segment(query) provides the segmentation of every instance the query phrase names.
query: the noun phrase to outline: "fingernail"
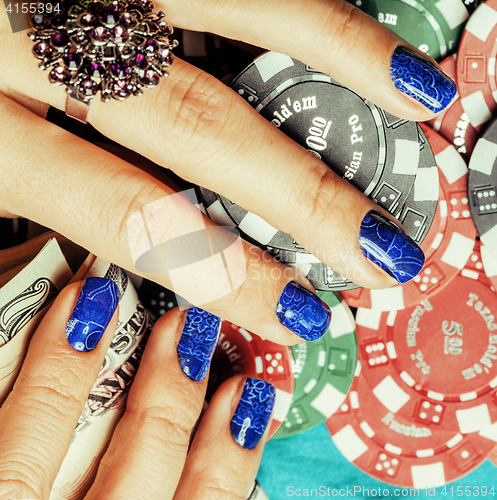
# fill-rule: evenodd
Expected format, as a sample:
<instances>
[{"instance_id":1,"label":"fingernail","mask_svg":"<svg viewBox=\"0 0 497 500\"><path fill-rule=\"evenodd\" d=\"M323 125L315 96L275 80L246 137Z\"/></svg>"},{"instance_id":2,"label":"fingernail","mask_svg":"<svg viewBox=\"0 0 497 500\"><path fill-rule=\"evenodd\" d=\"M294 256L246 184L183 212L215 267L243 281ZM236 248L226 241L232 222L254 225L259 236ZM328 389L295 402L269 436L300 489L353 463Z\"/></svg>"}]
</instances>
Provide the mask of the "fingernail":
<instances>
[{"instance_id":1,"label":"fingernail","mask_svg":"<svg viewBox=\"0 0 497 500\"><path fill-rule=\"evenodd\" d=\"M246 449L252 449L257 446L265 431L269 422L275 399L276 392L274 386L270 383L260 379L248 378L245 383L243 391L237 407L230 423L230 431L235 441L242 447Z\"/></svg>"},{"instance_id":2,"label":"fingernail","mask_svg":"<svg viewBox=\"0 0 497 500\"><path fill-rule=\"evenodd\" d=\"M372 209L364 218L361 224L359 235L359 244L364 255L370 260L402 284L407 282L416 276L423 267L425 259L424 253L416 243L399 227L376 211Z\"/></svg>"},{"instance_id":3,"label":"fingernail","mask_svg":"<svg viewBox=\"0 0 497 500\"><path fill-rule=\"evenodd\" d=\"M391 77L396 88L402 92L418 101L430 110L436 113L440 112L450 104L457 92L456 83L436 66L416 53L404 47L397 47L392 56L390 71Z\"/></svg>"},{"instance_id":4,"label":"fingernail","mask_svg":"<svg viewBox=\"0 0 497 500\"><path fill-rule=\"evenodd\" d=\"M323 336L329 327L331 320L331 312L329 307L321 299L299 284L295 282L289 282L285 287L279 299L276 310L276 314L281 324L300 337L308 341L316 340Z\"/></svg>"},{"instance_id":5,"label":"fingernail","mask_svg":"<svg viewBox=\"0 0 497 500\"><path fill-rule=\"evenodd\" d=\"M78 298L75 307L66 327L66 337L71 347L76 350L82 352L87 352L92 350L97 346L114 314L119 302L119 290L117 286L114 282L104 278L94 277L85 280Z\"/></svg>"},{"instance_id":6,"label":"fingernail","mask_svg":"<svg viewBox=\"0 0 497 500\"><path fill-rule=\"evenodd\" d=\"M182 370L188 378L197 382L202 381L205 377L209 368L216 345L221 325L221 319L213 314L196 307L193 307L188 310L182 335L177 348L177 354Z\"/></svg>"}]
</instances>

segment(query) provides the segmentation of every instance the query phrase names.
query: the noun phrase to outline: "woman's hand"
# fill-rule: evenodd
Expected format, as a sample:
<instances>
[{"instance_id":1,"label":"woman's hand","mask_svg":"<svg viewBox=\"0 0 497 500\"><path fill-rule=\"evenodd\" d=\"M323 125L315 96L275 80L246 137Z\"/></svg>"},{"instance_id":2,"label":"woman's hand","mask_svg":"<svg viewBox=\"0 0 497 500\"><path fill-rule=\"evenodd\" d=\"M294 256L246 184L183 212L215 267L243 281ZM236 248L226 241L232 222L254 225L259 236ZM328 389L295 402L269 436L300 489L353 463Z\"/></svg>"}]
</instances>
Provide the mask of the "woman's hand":
<instances>
[{"instance_id":1,"label":"woman's hand","mask_svg":"<svg viewBox=\"0 0 497 500\"><path fill-rule=\"evenodd\" d=\"M406 234L388 223L394 219L317 159L271 125L221 82L178 59L171 68L169 77L139 98L103 103L97 97L92 101L87 120L103 134L194 183L220 193L292 237L336 271L360 285L379 289L397 283L399 269L410 278L420 271L424 255ZM35 220L65 235L104 259L135 272L130 245L129 220L142 209L173 194L172 189L128 163L44 121L28 109L38 110L40 101L65 110L66 94L61 87L52 87L31 53L32 43L24 33L1 35L0 115L0 178L3 189L0 210ZM191 0L179 2L163 1L158 4L173 25L196 30L204 30L283 52L327 73L395 115L412 120L427 120L448 105L456 88L427 57L398 51L399 45L420 53L381 24L341 0L283 1ZM230 294L219 283L219 267L204 263L202 269L195 268L181 290L175 289L168 272L145 275L216 314L278 343L293 344L301 337L311 341L325 332L327 311L313 296L304 294L299 286L312 290L310 283L297 271L282 264L252 245L245 244L236 266L246 269ZM155 232L165 241L178 236L180 228L199 218L192 206L178 204L175 211L169 207L154 213ZM215 300L199 304L197 291L217 287ZM7 17L3 8L0 15L1 32L9 31ZM371 219L369 211L378 210L382 215Z\"/></svg>"},{"instance_id":2,"label":"woman's hand","mask_svg":"<svg viewBox=\"0 0 497 500\"><path fill-rule=\"evenodd\" d=\"M220 387L211 400L191 443L191 434L203 407L210 356L189 357L187 346L205 347L208 352L216 343L219 319L201 311L182 312L176 308L163 316L154 327L128 397L126 410L114 433L86 499L157 499L194 500L247 498L260 462L273 402L274 388L266 382L238 377L230 379ZM91 278L83 285L76 283L63 290L43 319L33 337L20 374L12 391L0 410L0 498L12 500L27 499L48 499L54 481L71 441L71 437L91 388L96 378L116 328L117 314L113 314L117 304L113 283L101 278ZM196 329L199 322L212 327L213 335L202 337ZM260 425L243 425L249 416Z\"/></svg>"}]
</instances>

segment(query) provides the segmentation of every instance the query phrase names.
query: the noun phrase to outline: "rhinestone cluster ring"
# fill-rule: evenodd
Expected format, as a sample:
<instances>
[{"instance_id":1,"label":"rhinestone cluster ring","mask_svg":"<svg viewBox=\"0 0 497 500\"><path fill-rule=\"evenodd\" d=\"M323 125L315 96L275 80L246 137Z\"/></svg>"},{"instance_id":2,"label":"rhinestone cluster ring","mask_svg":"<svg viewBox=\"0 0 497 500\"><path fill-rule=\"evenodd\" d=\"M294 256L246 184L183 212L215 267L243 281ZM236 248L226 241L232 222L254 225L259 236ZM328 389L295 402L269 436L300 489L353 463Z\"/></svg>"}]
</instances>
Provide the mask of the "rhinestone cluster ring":
<instances>
[{"instance_id":1,"label":"rhinestone cluster ring","mask_svg":"<svg viewBox=\"0 0 497 500\"><path fill-rule=\"evenodd\" d=\"M55 85L65 85L68 95L68 105L71 98L88 106L99 90L103 101L114 99L123 100L132 95L142 95L142 89L155 87L163 76L168 76L167 69L173 62L172 49L177 46L177 41L168 39L174 30L164 19L164 13L153 13L154 4L149 0L117 0L113 1L63 0L59 13L34 15L31 20L33 29L28 35L35 43L32 50L36 58L40 59L39 69L49 70L49 81Z\"/></svg>"}]
</instances>

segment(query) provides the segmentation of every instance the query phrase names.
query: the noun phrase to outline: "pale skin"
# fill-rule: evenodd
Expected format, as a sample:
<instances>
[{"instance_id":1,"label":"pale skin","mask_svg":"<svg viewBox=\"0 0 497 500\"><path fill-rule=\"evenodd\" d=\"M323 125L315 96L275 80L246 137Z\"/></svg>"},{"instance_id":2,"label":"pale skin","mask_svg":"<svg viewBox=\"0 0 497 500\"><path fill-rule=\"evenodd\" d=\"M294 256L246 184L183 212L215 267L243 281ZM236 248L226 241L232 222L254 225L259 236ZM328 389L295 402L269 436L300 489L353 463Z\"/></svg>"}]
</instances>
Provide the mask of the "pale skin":
<instances>
[{"instance_id":1,"label":"pale skin","mask_svg":"<svg viewBox=\"0 0 497 500\"><path fill-rule=\"evenodd\" d=\"M394 280L364 257L358 243L358 233L364 214L378 206L266 121L223 83L180 60L174 61L169 77L139 98L103 103L97 97L91 104L87 120L103 134L186 179L221 194L254 213L293 238L335 270L364 287L383 288L394 284ZM32 43L25 33L8 33L7 17L3 7L0 16L1 47L0 104L2 119L0 138L0 177L4 190L0 203L1 213L26 217L58 231L99 256L135 272L127 237L126 220L138 209L173 192L170 187L136 167L44 121L32 111L42 115L49 105L65 110L66 95L62 87L52 87L31 53ZM155 7L164 11L173 26L211 32L288 54L333 77L398 117L420 121L432 118L433 113L395 89L389 74L390 57L397 45L410 46L378 22L341 0L284 1L196 0L181 2L162 0ZM245 249L249 277L238 290L201 307L272 341L288 345L301 340L279 323L274 312L284 286L293 279L312 291L310 283L300 274L247 245ZM167 287L172 285L166 274L145 275ZM205 286L192 278L191 288Z\"/></svg>"}]
</instances>

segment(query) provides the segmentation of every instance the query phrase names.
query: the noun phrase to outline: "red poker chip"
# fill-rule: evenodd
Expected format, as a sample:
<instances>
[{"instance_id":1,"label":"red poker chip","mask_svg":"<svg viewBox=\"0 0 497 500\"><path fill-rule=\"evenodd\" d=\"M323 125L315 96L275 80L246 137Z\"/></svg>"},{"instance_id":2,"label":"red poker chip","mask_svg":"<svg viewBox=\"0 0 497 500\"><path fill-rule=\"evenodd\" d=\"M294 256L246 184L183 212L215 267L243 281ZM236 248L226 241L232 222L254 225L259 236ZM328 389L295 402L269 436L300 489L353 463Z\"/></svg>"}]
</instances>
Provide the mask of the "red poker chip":
<instances>
[{"instance_id":1,"label":"red poker chip","mask_svg":"<svg viewBox=\"0 0 497 500\"><path fill-rule=\"evenodd\" d=\"M434 130L438 132L449 141L468 164L473 150L479 138L478 131L471 124L469 117L462 106L459 94L457 98L452 105L437 115L434 119L427 122ZM456 55L452 55L439 64L445 73L455 80L457 71L456 66Z\"/></svg>"},{"instance_id":2,"label":"red poker chip","mask_svg":"<svg viewBox=\"0 0 497 500\"><path fill-rule=\"evenodd\" d=\"M361 470L380 480L396 486L422 489L442 486L464 476L483 462L494 447L497 439L497 430L492 427L484 432L463 435L446 429L429 427L412 419L398 415L383 406L372 393L365 376L361 373L354 381L346 400L338 412L326 420L326 424L336 446L347 459Z\"/></svg>"},{"instance_id":3,"label":"red poker chip","mask_svg":"<svg viewBox=\"0 0 497 500\"><path fill-rule=\"evenodd\" d=\"M497 87L495 65L495 60L497 52L497 0L488 0L478 7L467 22L458 51L457 70L456 80L461 99L462 107L469 117L471 123L479 132L497 110Z\"/></svg>"},{"instance_id":4,"label":"red poker chip","mask_svg":"<svg viewBox=\"0 0 497 500\"><path fill-rule=\"evenodd\" d=\"M490 283L481 271L481 262L476 251L471 258L471 264L463 270L443 293L435 295L412 308L400 311L383 312L358 308L356 317L359 358L364 376L376 397L384 406L397 415L409 418L417 422L423 422L430 428L438 428L463 433L484 432L497 421L497 320L497 296L490 287Z\"/></svg>"},{"instance_id":5,"label":"red poker chip","mask_svg":"<svg viewBox=\"0 0 497 500\"><path fill-rule=\"evenodd\" d=\"M436 216L425 240L421 245L426 257L425 264L418 276L406 284L379 290L373 290L362 288L342 292L344 298L351 307L370 308L382 311L391 310L399 310L413 306L439 292L447 286L465 266L472 253L477 233L469 210L467 192L467 175L468 169L464 161L451 144L443 137L428 126L421 124L434 153L439 171L440 193Z\"/></svg>"},{"instance_id":6,"label":"red poker chip","mask_svg":"<svg viewBox=\"0 0 497 500\"><path fill-rule=\"evenodd\" d=\"M290 409L294 387L294 377L292 372L291 351L289 347L273 343L227 321L223 320L217 345L211 365L206 400L210 401L211 396L224 381L233 376L240 375L262 379L272 383L276 389L276 397L272 417L272 422L269 434L269 439L273 436L281 425Z\"/></svg>"}]
</instances>

